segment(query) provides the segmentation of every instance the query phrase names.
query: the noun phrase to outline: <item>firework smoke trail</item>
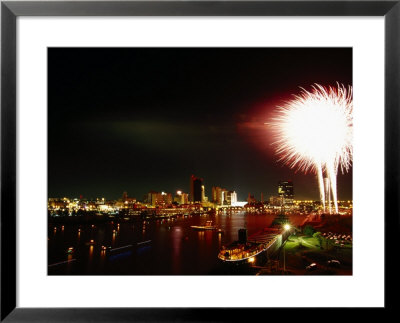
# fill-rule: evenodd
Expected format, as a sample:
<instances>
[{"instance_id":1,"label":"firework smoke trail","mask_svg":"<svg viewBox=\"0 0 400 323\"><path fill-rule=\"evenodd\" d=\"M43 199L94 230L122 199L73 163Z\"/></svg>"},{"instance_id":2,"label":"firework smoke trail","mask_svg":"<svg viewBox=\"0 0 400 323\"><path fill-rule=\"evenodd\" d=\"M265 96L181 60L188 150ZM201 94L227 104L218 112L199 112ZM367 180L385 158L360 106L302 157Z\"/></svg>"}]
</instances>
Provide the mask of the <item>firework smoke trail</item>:
<instances>
[{"instance_id":1,"label":"firework smoke trail","mask_svg":"<svg viewBox=\"0 0 400 323\"><path fill-rule=\"evenodd\" d=\"M315 172L317 176L321 200L325 211L326 200L325 193L330 191L329 201L332 193L335 210L338 214L337 195L337 184L336 180L339 167L343 173L348 171L352 163L353 149L352 145L353 129L353 121L352 114L353 106L351 85L347 88L339 84L335 87L324 87L315 83L311 92L302 89L300 94L295 96L282 107L278 107L277 115L270 124L274 131L276 139L273 144L276 148L276 153L280 156L279 160L290 166L304 172ZM329 181L329 190L324 189L324 173Z\"/></svg>"},{"instance_id":2,"label":"firework smoke trail","mask_svg":"<svg viewBox=\"0 0 400 323\"><path fill-rule=\"evenodd\" d=\"M319 162L317 162L316 170L317 172L318 181L320 192L320 199L323 205L323 209L325 213L325 195L324 186L323 173L322 164Z\"/></svg>"}]
</instances>

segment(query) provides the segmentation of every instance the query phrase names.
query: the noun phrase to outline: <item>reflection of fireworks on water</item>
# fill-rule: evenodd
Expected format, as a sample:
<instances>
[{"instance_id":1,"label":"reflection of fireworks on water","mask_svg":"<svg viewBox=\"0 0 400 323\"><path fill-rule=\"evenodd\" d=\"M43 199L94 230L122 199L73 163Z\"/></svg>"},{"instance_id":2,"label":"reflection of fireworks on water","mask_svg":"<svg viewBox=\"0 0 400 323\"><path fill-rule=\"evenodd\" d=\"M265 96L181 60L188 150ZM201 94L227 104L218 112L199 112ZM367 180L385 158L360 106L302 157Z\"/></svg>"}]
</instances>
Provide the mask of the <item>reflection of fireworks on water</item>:
<instances>
[{"instance_id":1,"label":"reflection of fireworks on water","mask_svg":"<svg viewBox=\"0 0 400 323\"><path fill-rule=\"evenodd\" d=\"M336 180L339 165L342 172L348 171L352 163L353 147L352 149L353 126L352 109L353 111L352 90L350 85L347 90L344 86L326 88L317 84L309 92L303 89L294 99L287 102L285 106L278 108L277 116L269 123L274 131L276 139L273 144L276 148L276 153L280 156L279 160L290 166L305 172L312 171L317 174L321 200L325 211L326 198L330 198L330 192L332 195L336 213L338 213ZM324 176L328 178L329 183L325 189L324 185Z\"/></svg>"}]
</instances>

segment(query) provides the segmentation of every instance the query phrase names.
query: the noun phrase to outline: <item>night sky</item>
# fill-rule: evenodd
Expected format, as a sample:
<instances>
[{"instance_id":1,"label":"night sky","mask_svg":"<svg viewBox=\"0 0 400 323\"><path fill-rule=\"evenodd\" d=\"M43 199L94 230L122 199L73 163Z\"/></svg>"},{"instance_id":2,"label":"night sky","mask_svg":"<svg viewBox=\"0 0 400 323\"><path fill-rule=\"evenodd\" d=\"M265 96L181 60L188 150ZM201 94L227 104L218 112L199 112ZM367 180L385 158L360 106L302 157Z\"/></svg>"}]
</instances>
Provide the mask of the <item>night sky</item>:
<instances>
[{"instance_id":1,"label":"night sky","mask_svg":"<svg viewBox=\"0 0 400 323\"><path fill-rule=\"evenodd\" d=\"M189 177L193 174L204 179L207 197L211 198L211 186L219 186L238 192L238 200L245 200L249 192L259 199L262 191L265 199L276 194L279 180L293 180L296 199L319 199L316 175L297 172L278 162L271 145L271 135L266 125L277 105L281 105L299 91L300 86L310 90L311 84L334 85L338 82L346 86L352 84L352 48L306 48L302 49L284 48L115 48L104 49L50 48L48 55L48 197L105 197L109 199L120 198L125 190L129 196L141 199L150 190L172 192L178 189L189 192ZM352 172L338 176L338 199L352 199Z\"/></svg>"}]
</instances>

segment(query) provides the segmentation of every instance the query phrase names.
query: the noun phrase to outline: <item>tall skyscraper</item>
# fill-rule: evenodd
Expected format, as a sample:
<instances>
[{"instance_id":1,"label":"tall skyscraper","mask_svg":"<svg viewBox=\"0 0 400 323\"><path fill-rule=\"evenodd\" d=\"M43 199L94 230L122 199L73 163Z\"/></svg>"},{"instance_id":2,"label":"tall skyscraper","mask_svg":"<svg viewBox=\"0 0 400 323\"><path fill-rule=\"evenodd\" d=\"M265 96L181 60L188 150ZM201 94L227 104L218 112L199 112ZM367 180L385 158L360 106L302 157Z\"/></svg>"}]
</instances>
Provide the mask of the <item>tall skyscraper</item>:
<instances>
[{"instance_id":1,"label":"tall skyscraper","mask_svg":"<svg viewBox=\"0 0 400 323\"><path fill-rule=\"evenodd\" d=\"M235 206L237 203L237 193L234 191L232 191L231 194L231 205Z\"/></svg>"},{"instance_id":2,"label":"tall skyscraper","mask_svg":"<svg viewBox=\"0 0 400 323\"><path fill-rule=\"evenodd\" d=\"M283 205L293 205L294 199L294 193L293 182L291 181L280 181L278 187L278 194L282 199Z\"/></svg>"},{"instance_id":3,"label":"tall skyscraper","mask_svg":"<svg viewBox=\"0 0 400 323\"><path fill-rule=\"evenodd\" d=\"M218 205L235 205L237 202L237 195L235 191L228 191L227 189L219 187L212 187L212 202L217 204Z\"/></svg>"},{"instance_id":4,"label":"tall skyscraper","mask_svg":"<svg viewBox=\"0 0 400 323\"><path fill-rule=\"evenodd\" d=\"M211 201L214 203L218 202L217 201L217 189L218 187L213 186L212 188Z\"/></svg>"},{"instance_id":5,"label":"tall skyscraper","mask_svg":"<svg viewBox=\"0 0 400 323\"><path fill-rule=\"evenodd\" d=\"M226 204L229 205L233 206L236 205L237 201L237 195L235 191L229 191L225 194L226 196L225 201L226 199Z\"/></svg>"},{"instance_id":6,"label":"tall skyscraper","mask_svg":"<svg viewBox=\"0 0 400 323\"><path fill-rule=\"evenodd\" d=\"M203 179L201 178L195 177L197 176L192 175L190 179L190 202L197 203L201 203L203 194L202 194L204 186L203 183Z\"/></svg>"}]
</instances>

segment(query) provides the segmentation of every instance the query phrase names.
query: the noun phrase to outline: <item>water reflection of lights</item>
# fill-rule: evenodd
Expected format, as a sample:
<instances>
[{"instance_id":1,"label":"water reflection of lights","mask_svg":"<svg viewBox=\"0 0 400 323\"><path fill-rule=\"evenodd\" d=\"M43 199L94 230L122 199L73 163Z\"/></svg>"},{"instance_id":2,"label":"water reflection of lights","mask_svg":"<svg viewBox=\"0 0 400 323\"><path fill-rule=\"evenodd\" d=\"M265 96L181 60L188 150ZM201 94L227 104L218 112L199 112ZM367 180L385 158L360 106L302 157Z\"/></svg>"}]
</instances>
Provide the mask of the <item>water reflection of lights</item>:
<instances>
[{"instance_id":1,"label":"water reflection of lights","mask_svg":"<svg viewBox=\"0 0 400 323\"><path fill-rule=\"evenodd\" d=\"M174 254L176 259L179 258L181 249L181 244L183 239L183 233L180 227L175 227L171 234L173 241L172 239Z\"/></svg>"},{"instance_id":2,"label":"water reflection of lights","mask_svg":"<svg viewBox=\"0 0 400 323\"><path fill-rule=\"evenodd\" d=\"M66 249L71 246L76 247L76 256L87 260L71 264L74 272L78 269L83 272L87 269L94 273L104 274L109 269L109 251L101 251L101 245L114 248L131 242L151 239L159 241L153 245L154 252L165 253L161 257L171 259L159 266L165 266L156 273L165 272L179 274L188 268L188 272L197 274L201 272L200 267L208 268L207 262L208 257L215 259L214 250L219 251L224 244L231 241L237 240L237 230L244 225L244 216L229 218L222 215L203 218L196 216L191 219L180 218L171 223L166 221L162 225L156 226L156 220L146 223L146 231L141 234L141 230L140 221L135 223L121 222L120 226L121 230L117 231L117 221L114 226L108 224L97 224L95 230L91 229L91 224L81 225L82 235L78 231L79 225L65 225L64 235L72 240L61 239L62 231L61 226L49 226L49 246L52 247L56 243L61 243L63 248L61 257L49 260L49 264L62 260L67 260ZM190 229L190 225L198 223L212 218L216 226L224 231L195 231ZM269 218L260 217L255 216L247 216L247 225L252 229L269 225ZM126 268L126 272L146 274L146 271L140 271L143 264L139 266L133 266L131 270ZM92 238L97 244L89 249L90 245L86 246L85 243L89 242ZM90 264L85 265L89 260L90 249L94 251ZM56 227L58 232L52 236L50 232ZM158 259L148 265L159 264ZM110 231L112 234L115 228L115 232L110 241ZM131 265L131 260L127 260L126 265ZM222 235L225 239L222 244ZM78 242L79 235L82 240ZM136 262L136 257L131 259ZM211 247L209 244L211 238Z\"/></svg>"},{"instance_id":3,"label":"water reflection of lights","mask_svg":"<svg viewBox=\"0 0 400 323\"><path fill-rule=\"evenodd\" d=\"M74 259L72 254L69 254L67 257L67 267L69 268L71 267L71 263L77 259Z\"/></svg>"},{"instance_id":4,"label":"water reflection of lights","mask_svg":"<svg viewBox=\"0 0 400 323\"><path fill-rule=\"evenodd\" d=\"M104 249L102 249L100 253L100 263L103 264L106 258L106 250Z\"/></svg>"},{"instance_id":5,"label":"water reflection of lights","mask_svg":"<svg viewBox=\"0 0 400 323\"><path fill-rule=\"evenodd\" d=\"M211 245L212 243L213 232L210 230L206 230L208 231L204 232L205 242L206 240L207 245Z\"/></svg>"},{"instance_id":6,"label":"water reflection of lights","mask_svg":"<svg viewBox=\"0 0 400 323\"><path fill-rule=\"evenodd\" d=\"M93 255L94 246L92 245L90 245L89 250L89 259L91 259Z\"/></svg>"}]
</instances>

